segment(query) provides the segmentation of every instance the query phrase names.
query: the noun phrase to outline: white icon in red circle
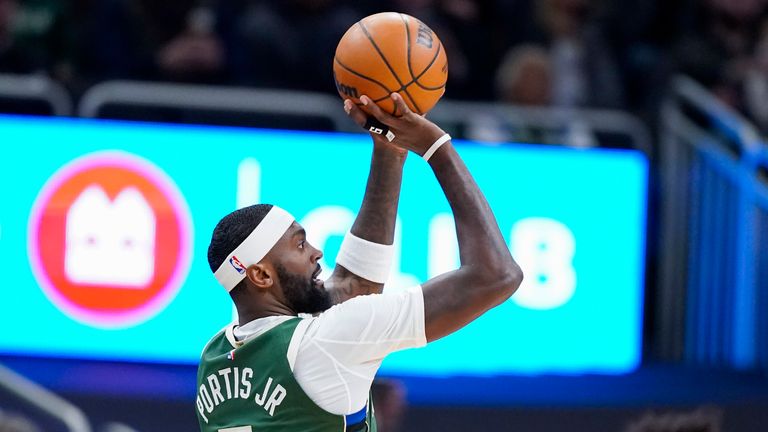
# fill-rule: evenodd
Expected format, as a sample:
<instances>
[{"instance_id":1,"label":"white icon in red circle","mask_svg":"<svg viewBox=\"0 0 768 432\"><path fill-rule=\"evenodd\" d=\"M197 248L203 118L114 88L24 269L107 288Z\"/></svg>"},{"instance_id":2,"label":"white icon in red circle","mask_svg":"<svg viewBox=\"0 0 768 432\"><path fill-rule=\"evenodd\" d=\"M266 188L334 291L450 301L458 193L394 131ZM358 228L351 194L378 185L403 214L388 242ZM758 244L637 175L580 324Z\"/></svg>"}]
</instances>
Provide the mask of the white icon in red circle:
<instances>
[{"instance_id":1,"label":"white icon in red circle","mask_svg":"<svg viewBox=\"0 0 768 432\"><path fill-rule=\"evenodd\" d=\"M134 187L126 187L111 201L104 189L100 186L93 184L85 189L75 200L66 215L65 266L65 273L70 282L96 286L107 285L129 287L141 289L148 285L154 275L156 220L151 207L142 194Z\"/></svg>"},{"instance_id":2,"label":"white icon in red circle","mask_svg":"<svg viewBox=\"0 0 768 432\"><path fill-rule=\"evenodd\" d=\"M187 205L175 184L164 172L147 160L125 152L110 151L89 154L73 161L58 170L48 181L37 198L31 216L29 228L30 257L34 273L48 298L61 310L73 319L93 326L109 328L136 325L156 315L174 298L189 270L192 244L191 220Z\"/></svg>"}]
</instances>

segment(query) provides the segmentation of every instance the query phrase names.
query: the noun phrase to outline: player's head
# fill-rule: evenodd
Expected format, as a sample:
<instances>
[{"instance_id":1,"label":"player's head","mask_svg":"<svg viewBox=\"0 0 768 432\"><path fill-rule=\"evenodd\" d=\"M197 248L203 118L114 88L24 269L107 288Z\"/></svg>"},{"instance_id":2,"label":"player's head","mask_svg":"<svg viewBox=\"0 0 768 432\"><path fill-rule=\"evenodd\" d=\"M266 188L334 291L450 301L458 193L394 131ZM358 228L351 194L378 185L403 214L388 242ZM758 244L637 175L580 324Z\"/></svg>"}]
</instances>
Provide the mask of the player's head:
<instances>
[{"instance_id":1,"label":"player's head","mask_svg":"<svg viewBox=\"0 0 768 432\"><path fill-rule=\"evenodd\" d=\"M314 313L330 308L330 297L319 278L320 267L318 263L323 254L307 242L305 230L286 212L278 207L266 204L259 204L234 211L222 219L215 228L208 250L209 265L219 281L230 293L239 309L243 302L274 301L281 303L297 313Z\"/></svg>"}]
</instances>

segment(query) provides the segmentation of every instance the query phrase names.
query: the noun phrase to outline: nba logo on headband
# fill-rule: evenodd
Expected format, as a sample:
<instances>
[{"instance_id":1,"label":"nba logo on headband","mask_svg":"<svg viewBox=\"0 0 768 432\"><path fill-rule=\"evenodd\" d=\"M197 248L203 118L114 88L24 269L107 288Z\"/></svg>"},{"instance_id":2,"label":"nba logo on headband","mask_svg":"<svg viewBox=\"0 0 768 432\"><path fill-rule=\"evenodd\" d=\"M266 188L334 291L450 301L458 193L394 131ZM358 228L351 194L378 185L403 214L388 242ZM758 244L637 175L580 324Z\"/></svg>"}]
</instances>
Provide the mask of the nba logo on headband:
<instances>
[{"instance_id":1,"label":"nba logo on headband","mask_svg":"<svg viewBox=\"0 0 768 432\"><path fill-rule=\"evenodd\" d=\"M246 269L244 265L238 260L236 256L232 256L229 261L232 266L238 273L243 274L245 273Z\"/></svg>"}]
</instances>

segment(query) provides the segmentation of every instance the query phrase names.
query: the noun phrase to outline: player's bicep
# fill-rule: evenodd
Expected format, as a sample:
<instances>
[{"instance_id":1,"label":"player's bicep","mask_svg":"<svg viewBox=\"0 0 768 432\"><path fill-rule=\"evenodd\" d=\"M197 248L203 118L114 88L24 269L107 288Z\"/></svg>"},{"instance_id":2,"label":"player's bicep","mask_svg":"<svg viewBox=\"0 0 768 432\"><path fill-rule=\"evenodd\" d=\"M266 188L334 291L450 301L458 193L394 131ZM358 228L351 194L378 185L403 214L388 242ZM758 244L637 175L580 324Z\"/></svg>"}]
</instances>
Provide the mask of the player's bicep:
<instances>
[{"instance_id":1,"label":"player's bicep","mask_svg":"<svg viewBox=\"0 0 768 432\"><path fill-rule=\"evenodd\" d=\"M481 282L467 272L460 269L435 277L422 284L425 314L425 332L427 341L431 342L448 335L462 328L494 306L493 297L494 290L487 286L481 287L480 283L486 284L503 283L501 282ZM473 295L467 295L470 291L474 291ZM487 293L487 296L477 294Z\"/></svg>"}]
</instances>

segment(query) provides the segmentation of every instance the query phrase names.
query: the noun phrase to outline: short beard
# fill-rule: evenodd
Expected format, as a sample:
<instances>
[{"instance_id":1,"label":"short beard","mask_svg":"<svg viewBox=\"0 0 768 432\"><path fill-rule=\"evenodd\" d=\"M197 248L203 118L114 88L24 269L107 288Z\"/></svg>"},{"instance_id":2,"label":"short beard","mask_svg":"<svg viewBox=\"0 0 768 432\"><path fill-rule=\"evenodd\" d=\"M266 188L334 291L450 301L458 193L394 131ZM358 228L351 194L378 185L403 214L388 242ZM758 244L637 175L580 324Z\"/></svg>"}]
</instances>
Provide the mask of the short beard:
<instances>
[{"instance_id":1,"label":"short beard","mask_svg":"<svg viewBox=\"0 0 768 432\"><path fill-rule=\"evenodd\" d=\"M331 307L332 303L330 295L325 289L315 284L312 278L305 278L299 275L291 273L279 263L276 267L277 273L284 295L289 307L295 312L313 314L325 311Z\"/></svg>"}]
</instances>

